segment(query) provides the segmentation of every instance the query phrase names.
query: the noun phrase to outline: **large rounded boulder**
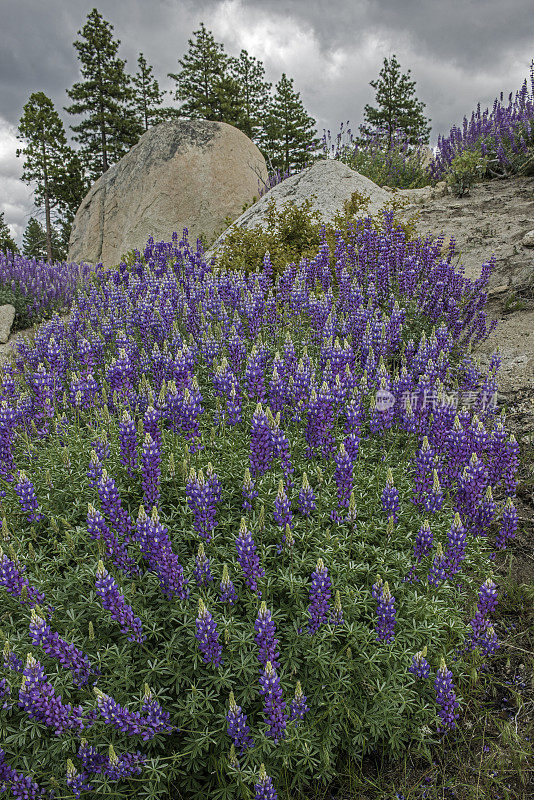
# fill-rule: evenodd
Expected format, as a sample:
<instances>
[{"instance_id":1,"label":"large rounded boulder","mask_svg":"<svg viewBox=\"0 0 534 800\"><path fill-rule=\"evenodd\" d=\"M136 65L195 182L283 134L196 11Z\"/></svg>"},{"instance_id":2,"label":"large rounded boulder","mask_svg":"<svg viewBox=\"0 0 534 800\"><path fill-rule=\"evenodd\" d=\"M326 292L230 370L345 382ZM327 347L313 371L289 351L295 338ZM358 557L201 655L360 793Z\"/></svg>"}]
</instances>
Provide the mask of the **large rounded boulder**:
<instances>
[{"instance_id":1,"label":"large rounded boulder","mask_svg":"<svg viewBox=\"0 0 534 800\"><path fill-rule=\"evenodd\" d=\"M242 132L228 124L201 120L172 120L149 129L134 147L95 182L82 202L76 214L70 240L68 257L70 261L95 263L100 262L107 266L117 264L123 254L135 248L143 249L149 237L169 241L174 231L181 236L184 228L188 228L191 240L203 234L209 242L226 227L225 220L228 216L234 218L240 214L245 203L250 203L258 193L258 180L267 180L265 160L256 145Z\"/></svg>"}]
</instances>

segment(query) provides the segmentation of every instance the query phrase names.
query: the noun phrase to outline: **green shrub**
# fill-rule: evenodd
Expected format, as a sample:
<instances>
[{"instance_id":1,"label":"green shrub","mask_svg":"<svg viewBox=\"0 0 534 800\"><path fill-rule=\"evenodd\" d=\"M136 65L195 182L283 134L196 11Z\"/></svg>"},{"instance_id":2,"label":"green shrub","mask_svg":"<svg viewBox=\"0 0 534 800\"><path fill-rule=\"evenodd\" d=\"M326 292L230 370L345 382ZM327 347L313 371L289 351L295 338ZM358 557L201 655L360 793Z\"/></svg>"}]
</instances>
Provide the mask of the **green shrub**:
<instances>
[{"instance_id":1,"label":"green shrub","mask_svg":"<svg viewBox=\"0 0 534 800\"><path fill-rule=\"evenodd\" d=\"M464 150L453 159L446 177L446 181L454 195L460 197L468 193L475 182L482 179L486 171L487 165L487 158L483 157L479 151L474 151Z\"/></svg>"}]
</instances>

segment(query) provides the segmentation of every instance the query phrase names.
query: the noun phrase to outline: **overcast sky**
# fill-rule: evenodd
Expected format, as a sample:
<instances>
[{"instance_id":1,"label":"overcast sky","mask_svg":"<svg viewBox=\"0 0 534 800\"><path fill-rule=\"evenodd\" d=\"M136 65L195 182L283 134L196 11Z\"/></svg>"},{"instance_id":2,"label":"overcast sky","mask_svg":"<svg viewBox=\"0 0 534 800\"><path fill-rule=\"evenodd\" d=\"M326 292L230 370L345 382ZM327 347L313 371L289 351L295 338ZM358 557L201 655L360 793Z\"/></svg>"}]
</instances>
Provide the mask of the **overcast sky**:
<instances>
[{"instance_id":1,"label":"overcast sky","mask_svg":"<svg viewBox=\"0 0 534 800\"><path fill-rule=\"evenodd\" d=\"M308 112L316 119L320 135L325 127L337 132L340 122L349 120L354 131L362 121L364 104L374 102L374 91L368 83L377 77L385 57L396 54L404 72L410 69L419 95L432 122L432 143L480 103L484 110L500 92L515 92L529 73L529 64L534 55L534 14L531 0L426 0L183 0L99 0L97 10L114 25L114 35L121 40L120 56L127 60L127 69L134 73L139 50L153 67L162 89L174 87L167 74L179 70L178 59L187 51L187 41L202 20L229 54L238 54L243 47L264 63L268 80L276 83L284 70L293 79ZM33 209L31 188L19 181L23 163L16 156L16 128L29 93L41 90L50 96L68 126L74 119L62 110L69 101L66 92L79 77L77 57L72 44L96 0L0 0L0 209L18 241Z\"/></svg>"}]
</instances>

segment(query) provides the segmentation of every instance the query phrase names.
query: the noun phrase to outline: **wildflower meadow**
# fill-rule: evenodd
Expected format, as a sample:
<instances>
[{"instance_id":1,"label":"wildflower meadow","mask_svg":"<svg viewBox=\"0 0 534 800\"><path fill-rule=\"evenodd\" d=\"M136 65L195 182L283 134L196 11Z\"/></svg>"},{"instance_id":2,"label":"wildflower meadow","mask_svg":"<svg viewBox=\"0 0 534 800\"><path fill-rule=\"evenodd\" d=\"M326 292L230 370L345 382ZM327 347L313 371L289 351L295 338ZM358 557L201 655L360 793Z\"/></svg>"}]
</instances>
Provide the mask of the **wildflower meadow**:
<instances>
[{"instance_id":1,"label":"wildflower meadow","mask_svg":"<svg viewBox=\"0 0 534 800\"><path fill-rule=\"evenodd\" d=\"M388 211L379 226L369 217L348 225L331 249L324 240L315 257L291 263L275 278L267 253L260 272L221 271L184 237L149 245L127 265L88 272L74 297L68 322L56 316L41 326L33 341L23 340L0 376L1 632L4 652L0 660L0 789L17 798L55 797L266 799L313 796L311 787L328 786L352 763L379 749L395 758L409 748L422 755L460 732L474 676L500 647L492 622L501 596L493 560L515 537L518 521L515 500L519 450L495 404L499 358L484 372L471 356L471 348L491 333L485 310L492 261L482 266L479 280L467 280L442 251L442 240L409 238Z\"/></svg>"}]
</instances>

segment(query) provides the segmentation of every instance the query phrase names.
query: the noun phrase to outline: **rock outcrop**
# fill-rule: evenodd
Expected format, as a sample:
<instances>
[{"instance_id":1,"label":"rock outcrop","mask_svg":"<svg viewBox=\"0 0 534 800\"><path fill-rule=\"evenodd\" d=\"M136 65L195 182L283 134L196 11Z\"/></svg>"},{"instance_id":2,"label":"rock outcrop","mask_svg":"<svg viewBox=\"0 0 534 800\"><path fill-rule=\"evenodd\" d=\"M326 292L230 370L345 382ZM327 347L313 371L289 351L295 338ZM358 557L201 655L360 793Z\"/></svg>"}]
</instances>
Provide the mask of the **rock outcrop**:
<instances>
[{"instance_id":1,"label":"rock outcrop","mask_svg":"<svg viewBox=\"0 0 534 800\"><path fill-rule=\"evenodd\" d=\"M209 250L208 255L214 255L223 243L229 231L235 228L251 228L257 226L265 227L268 206L273 200L277 208L282 208L287 202L299 206L307 200L311 200L311 209L319 211L325 222L332 221L336 214L342 210L345 201L350 200L352 193L357 192L370 198L369 213L375 215L391 198L391 193L378 186L369 179L340 162L332 159L318 161L310 167L276 185L264 196L235 220L232 224L217 240Z\"/></svg>"},{"instance_id":2,"label":"rock outcrop","mask_svg":"<svg viewBox=\"0 0 534 800\"><path fill-rule=\"evenodd\" d=\"M69 245L68 261L96 263L101 262L108 266L118 263L122 255L134 248L143 249L150 235L156 240L170 241L173 231L181 235L186 226L192 240L203 233L211 241L225 226L226 216L235 217L258 193L258 179L267 180L267 172L264 159L256 145L242 132L228 124L198 120L176 120L163 123L148 130L128 153L95 182L82 202L75 217Z\"/></svg>"},{"instance_id":3,"label":"rock outcrop","mask_svg":"<svg viewBox=\"0 0 534 800\"><path fill-rule=\"evenodd\" d=\"M15 316L16 310L14 306L10 304L0 305L0 343L5 343L8 341Z\"/></svg>"}]
</instances>

